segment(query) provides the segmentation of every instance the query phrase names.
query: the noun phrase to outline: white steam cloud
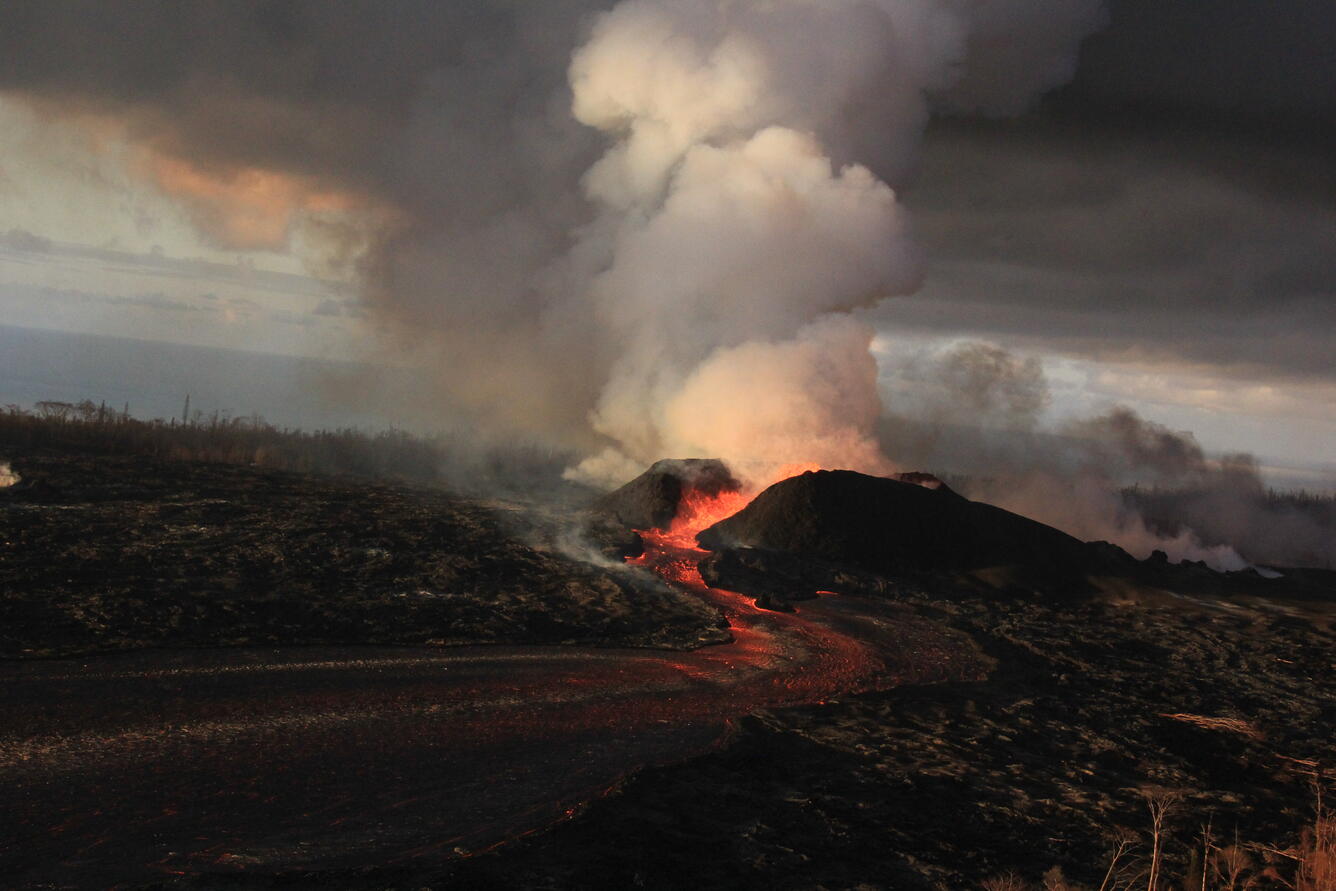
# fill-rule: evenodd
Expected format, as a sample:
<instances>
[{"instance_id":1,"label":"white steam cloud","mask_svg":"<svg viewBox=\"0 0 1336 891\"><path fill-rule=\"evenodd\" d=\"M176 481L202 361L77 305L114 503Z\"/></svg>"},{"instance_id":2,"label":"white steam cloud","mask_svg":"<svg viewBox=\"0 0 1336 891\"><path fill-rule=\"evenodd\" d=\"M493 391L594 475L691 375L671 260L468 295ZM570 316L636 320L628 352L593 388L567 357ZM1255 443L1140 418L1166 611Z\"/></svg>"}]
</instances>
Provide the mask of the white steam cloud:
<instances>
[{"instance_id":1,"label":"white steam cloud","mask_svg":"<svg viewBox=\"0 0 1336 891\"><path fill-rule=\"evenodd\" d=\"M878 472L890 467L874 443L879 404L869 330L833 316L918 287L922 268L895 191L872 170L897 178L907 168L935 98L948 108L1008 114L1071 74L1079 41L1103 19L1097 2L999 2L933 0L628 0L601 17L570 67L574 115L612 138L610 146L583 178L583 189L596 210L570 257L572 269L587 263L589 285L575 295L591 302L598 331L613 347L590 423L611 444L569 474L593 482L617 482L656 458L672 454L709 454L740 465L810 462Z\"/></svg>"},{"instance_id":2,"label":"white steam cloud","mask_svg":"<svg viewBox=\"0 0 1336 891\"><path fill-rule=\"evenodd\" d=\"M1163 550L1171 561L1201 561L1218 570L1234 571L1256 562L1287 566L1327 566L1336 555L1326 501L1276 498L1263 486L1256 458L1242 453L1209 458L1191 433L1173 430L1146 419L1127 407L1115 406L1098 415L1053 424L1045 416L1051 393L1041 363L988 343L964 342L931 349L905 349L883 357L882 382L890 411L879 419L881 446L894 461L947 474L962 494L1029 516L1084 540L1109 540L1141 559Z\"/></svg>"},{"instance_id":3,"label":"white steam cloud","mask_svg":"<svg viewBox=\"0 0 1336 891\"><path fill-rule=\"evenodd\" d=\"M741 463L819 463L876 471L886 466L874 444L879 404L867 333L848 317L852 311L918 288L922 267L897 191L909 181L924 126L933 112L1011 115L1072 75L1080 41L1105 21L1100 0L485 0L400 0L375 7L294 0L279 4L182 4L71 17L61 4L29 4L0 36L0 92L79 117L93 111L121 121L157 164L159 185L188 204L259 226L286 243L286 222L323 203L353 208L327 241L341 268L352 245L368 245L356 265L367 308L396 351L423 359L432 420L455 425L475 440L539 441L587 459L571 470L577 478L615 484L657 458L700 453ZM257 175L277 192L237 208L225 183Z\"/></svg>"}]
</instances>

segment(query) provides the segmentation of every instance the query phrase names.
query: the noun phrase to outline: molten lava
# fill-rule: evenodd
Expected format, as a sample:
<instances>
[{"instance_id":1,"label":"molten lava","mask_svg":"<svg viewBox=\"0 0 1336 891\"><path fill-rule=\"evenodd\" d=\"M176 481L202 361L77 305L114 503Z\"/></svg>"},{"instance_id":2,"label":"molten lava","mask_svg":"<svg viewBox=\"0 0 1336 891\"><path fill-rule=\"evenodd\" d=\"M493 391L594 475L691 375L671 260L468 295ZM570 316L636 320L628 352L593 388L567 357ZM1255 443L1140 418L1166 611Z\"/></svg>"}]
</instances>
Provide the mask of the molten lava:
<instances>
[{"instance_id":1,"label":"molten lava","mask_svg":"<svg viewBox=\"0 0 1336 891\"><path fill-rule=\"evenodd\" d=\"M719 610L732 628L733 643L690 651L485 646L413 651L336 647L135 653L39 665L0 665L4 711L29 731L0 743L0 784L17 789L26 886L111 886L132 877L154 885L161 875L326 868L482 851L572 816L642 765L668 763L709 749L738 716L774 706L825 702L842 694L905 683L981 677L986 668L948 633L885 600L831 596L803 602L801 615L760 610L741 594L709 588L700 577L695 534L747 505L750 493L728 492L712 498L689 492L668 530L643 532L647 554L636 562ZM73 776L84 798L67 795ZM106 702L122 703L101 719Z\"/></svg>"},{"instance_id":2,"label":"molten lava","mask_svg":"<svg viewBox=\"0 0 1336 891\"><path fill-rule=\"evenodd\" d=\"M698 593L709 590L700 575L697 565L707 552L699 548L696 537L702 531L744 509L765 486L758 488L742 488L710 494L698 489L688 489L682 494L675 517L667 530L654 529L637 530L644 542L644 555L628 562L651 569L670 583L685 587ZM798 464L781 467L767 485L820 468L814 464Z\"/></svg>"},{"instance_id":3,"label":"molten lava","mask_svg":"<svg viewBox=\"0 0 1336 891\"><path fill-rule=\"evenodd\" d=\"M683 493L676 516L667 531L653 530L641 532L642 537L649 536L665 547L696 549L696 535L705 529L737 513L749 504L755 494L742 490L721 492L714 495L708 495L696 489L689 489Z\"/></svg>"},{"instance_id":4,"label":"molten lava","mask_svg":"<svg viewBox=\"0 0 1336 891\"><path fill-rule=\"evenodd\" d=\"M712 588L704 582L697 565L708 553L697 545L696 534L747 507L756 490L728 491L712 495L694 489L684 492L677 515L667 530L653 529L639 531L645 544L644 555L628 562L650 569L674 587L702 598L720 611L728 622L734 641L729 645L707 648L676 660L677 667L689 676L722 684L727 699L744 709L823 701L830 696L883 686L905 677L900 666L892 668L886 657L895 653L895 647L886 647L889 628L880 617L883 610L860 601L831 596L803 603L802 614L774 612L756 607L751 598L736 592ZM782 479L811 468L786 468Z\"/></svg>"},{"instance_id":5,"label":"molten lava","mask_svg":"<svg viewBox=\"0 0 1336 891\"><path fill-rule=\"evenodd\" d=\"M650 569L670 583L699 594L708 590L699 572L698 563L707 553L699 548L696 541L697 534L712 525L731 516L746 506L753 496L742 491L727 491L709 495L693 488L683 493L676 516L667 530L651 529L638 531L644 542L644 555L628 562Z\"/></svg>"}]
</instances>

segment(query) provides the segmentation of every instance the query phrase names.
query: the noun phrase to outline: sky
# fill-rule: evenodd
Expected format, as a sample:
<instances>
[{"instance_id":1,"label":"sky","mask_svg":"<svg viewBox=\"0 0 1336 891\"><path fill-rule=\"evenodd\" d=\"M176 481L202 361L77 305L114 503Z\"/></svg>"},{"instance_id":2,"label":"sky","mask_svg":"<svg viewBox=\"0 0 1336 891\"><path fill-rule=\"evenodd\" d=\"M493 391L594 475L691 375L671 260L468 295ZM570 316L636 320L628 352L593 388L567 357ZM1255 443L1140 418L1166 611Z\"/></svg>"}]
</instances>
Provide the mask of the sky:
<instances>
[{"instance_id":1,"label":"sky","mask_svg":"<svg viewBox=\"0 0 1336 891\"><path fill-rule=\"evenodd\" d=\"M1005 0L852 0L822 4L555 0L550 3L102 3L18 1L0 8L0 324L410 366L433 393L428 421L544 436L591 456L580 473L613 477L664 451L756 452L758 443L791 442L793 451L864 462L872 417L922 403L922 370L965 343L1001 348L1007 368L1038 367L1044 393L1034 410L1048 427L1126 404L1150 421L1193 432L1209 452L1252 451L1291 483L1336 488L1336 55L1336 7L1319 0Z\"/></svg>"}]
</instances>

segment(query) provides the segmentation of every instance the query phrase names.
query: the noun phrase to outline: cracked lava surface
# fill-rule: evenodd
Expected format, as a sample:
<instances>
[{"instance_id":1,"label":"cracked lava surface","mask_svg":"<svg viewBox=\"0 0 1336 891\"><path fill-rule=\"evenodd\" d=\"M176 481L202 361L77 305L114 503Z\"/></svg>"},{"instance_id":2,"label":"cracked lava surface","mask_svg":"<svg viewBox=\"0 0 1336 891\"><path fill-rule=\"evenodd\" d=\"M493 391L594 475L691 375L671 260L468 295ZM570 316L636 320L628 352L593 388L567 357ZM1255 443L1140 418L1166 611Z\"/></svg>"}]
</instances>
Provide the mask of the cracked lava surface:
<instances>
[{"instance_id":1,"label":"cracked lava surface","mask_svg":"<svg viewBox=\"0 0 1336 891\"><path fill-rule=\"evenodd\" d=\"M730 623L734 642L688 653L565 647L461 647L448 649L328 647L155 651L0 665L4 726L0 728L0 776L12 845L0 849L0 875L14 885L110 885L168 881L178 875L233 873L257 875L466 856L572 816L640 766L680 760L719 744L733 719L758 709L815 702L862 690L951 679L975 670L974 658L955 636L891 603L827 595L789 614L760 611L741 595L710 589L699 579L693 529L647 534L647 555L638 562L719 607Z\"/></svg>"}]
</instances>

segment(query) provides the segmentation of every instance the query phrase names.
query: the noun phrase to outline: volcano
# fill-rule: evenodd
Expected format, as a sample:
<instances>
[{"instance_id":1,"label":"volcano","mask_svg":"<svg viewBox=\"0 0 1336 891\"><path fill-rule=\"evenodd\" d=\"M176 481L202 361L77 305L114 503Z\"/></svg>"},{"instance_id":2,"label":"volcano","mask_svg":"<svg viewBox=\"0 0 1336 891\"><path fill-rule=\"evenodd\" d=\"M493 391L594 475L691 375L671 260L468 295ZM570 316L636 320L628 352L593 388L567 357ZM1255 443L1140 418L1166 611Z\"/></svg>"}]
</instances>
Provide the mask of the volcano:
<instances>
[{"instance_id":1,"label":"volcano","mask_svg":"<svg viewBox=\"0 0 1336 891\"><path fill-rule=\"evenodd\" d=\"M698 543L712 552L735 548L761 549L821 560L887 574L927 571L970 570L996 566L1023 566L1031 569L1068 573L1090 563L1090 546L1056 529L989 504L971 501L925 474L908 474L899 479L875 477L844 470L810 472L779 482L762 492L745 509L699 533Z\"/></svg>"},{"instance_id":2,"label":"volcano","mask_svg":"<svg viewBox=\"0 0 1336 891\"><path fill-rule=\"evenodd\" d=\"M688 499L711 500L726 494L733 495L741 492L742 486L723 462L715 459L665 459L657 462L632 481L596 501L592 507L595 514L613 520L635 530L667 530L682 511L683 505Z\"/></svg>"},{"instance_id":3,"label":"volcano","mask_svg":"<svg viewBox=\"0 0 1336 891\"><path fill-rule=\"evenodd\" d=\"M690 459L658 462L637 479L599 500L593 515L603 526L634 537L637 547L607 553L674 570L668 581L684 578L755 598L761 608L786 610L823 592L895 597L902 582L915 580L946 589L1069 597L1109 590L1151 592L1149 596L1280 597L1325 600L1336 576L1328 571L1286 569L1283 579L1266 579L1251 569L1219 574L1201 563L1170 564L1160 551L1141 561L1109 542L1086 542L1030 518L962 496L930 473L878 477L845 470L808 471L779 481L752 498L720 460Z\"/></svg>"}]
</instances>

